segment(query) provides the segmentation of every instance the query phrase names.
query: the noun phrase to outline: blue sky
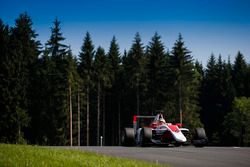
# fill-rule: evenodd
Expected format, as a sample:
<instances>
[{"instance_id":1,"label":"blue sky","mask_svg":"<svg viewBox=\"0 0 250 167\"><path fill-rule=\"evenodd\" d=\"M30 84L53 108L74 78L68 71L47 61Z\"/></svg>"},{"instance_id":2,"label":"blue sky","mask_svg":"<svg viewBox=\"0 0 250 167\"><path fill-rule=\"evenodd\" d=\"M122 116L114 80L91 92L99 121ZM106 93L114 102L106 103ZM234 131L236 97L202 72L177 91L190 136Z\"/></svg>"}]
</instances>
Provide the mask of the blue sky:
<instances>
[{"instance_id":1,"label":"blue sky","mask_svg":"<svg viewBox=\"0 0 250 167\"><path fill-rule=\"evenodd\" d=\"M123 54L124 49L129 49L131 45L136 32L140 33L143 42L146 46L156 31L160 34L167 50L171 50L175 41L178 37L178 33L182 33L188 49L192 51L193 57L206 65L208 57L213 53L217 57L220 53L225 61L230 55L232 63L238 51L242 52L249 64L250 62L250 0L153 0L128 0L124 1L112 0L93 0L89 1L79 0L43 0L39 1L29 0L1 0L0 13L0 17L6 24L13 25L15 20L21 13L26 11L31 17L34 24L34 28L39 35L38 38L43 44L49 39L52 23L56 17L62 22L61 26L63 34L66 39L65 43L70 45L75 55L79 53L86 31L90 31L95 47L102 45L107 52L112 36L115 35L120 46L120 50Z\"/></svg>"}]
</instances>

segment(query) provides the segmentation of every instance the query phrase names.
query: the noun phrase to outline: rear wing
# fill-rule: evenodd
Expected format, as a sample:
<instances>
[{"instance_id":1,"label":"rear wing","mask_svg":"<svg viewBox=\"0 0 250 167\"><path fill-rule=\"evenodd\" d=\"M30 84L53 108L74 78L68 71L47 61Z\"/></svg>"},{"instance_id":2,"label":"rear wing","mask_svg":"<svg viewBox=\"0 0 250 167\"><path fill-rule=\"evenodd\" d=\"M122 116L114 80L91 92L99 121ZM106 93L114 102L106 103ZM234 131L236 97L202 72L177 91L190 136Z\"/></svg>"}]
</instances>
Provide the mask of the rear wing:
<instances>
[{"instance_id":1,"label":"rear wing","mask_svg":"<svg viewBox=\"0 0 250 167\"><path fill-rule=\"evenodd\" d=\"M148 119L153 119L156 117L154 116L148 116L134 115L133 118L133 127L135 131L136 133L136 131L139 127L139 123L138 119L145 119L143 118Z\"/></svg>"}]
</instances>

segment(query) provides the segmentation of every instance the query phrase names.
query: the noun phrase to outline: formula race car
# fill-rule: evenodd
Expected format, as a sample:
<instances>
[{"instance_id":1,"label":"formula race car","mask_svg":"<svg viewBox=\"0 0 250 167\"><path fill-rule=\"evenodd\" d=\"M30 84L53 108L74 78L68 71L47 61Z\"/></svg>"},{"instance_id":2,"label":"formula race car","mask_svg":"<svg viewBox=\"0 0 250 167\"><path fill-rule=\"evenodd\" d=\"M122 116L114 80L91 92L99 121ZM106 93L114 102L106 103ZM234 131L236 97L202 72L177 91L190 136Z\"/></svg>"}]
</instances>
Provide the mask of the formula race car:
<instances>
[{"instance_id":1,"label":"formula race car","mask_svg":"<svg viewBox=\"0 0 250 167\"><path fill-rule=\"evenodd\" d=\"M190 134L190 133L189 129L185 128L183 128L181 124L178 124L166 123L165 119L164 119L162 114L158 114L155 116L134 116L133 121L133 128L124 128L122 132L121 141L122 139L122 145L127 146L132 146L137 145L141 146L160 145L167 145L165 146L172 145L176 146L187 145L192 144L197 147L202 147L206 145L208 141L207 136L206 138L205 130L202 128L197 128L195 129L193 134ZM141 118L154 119L153 121L149 122L149 126L144 126L145 120L140 126L138 120ZM189 138L192 137L192 139Z\"/></svg>"}]
</instances>

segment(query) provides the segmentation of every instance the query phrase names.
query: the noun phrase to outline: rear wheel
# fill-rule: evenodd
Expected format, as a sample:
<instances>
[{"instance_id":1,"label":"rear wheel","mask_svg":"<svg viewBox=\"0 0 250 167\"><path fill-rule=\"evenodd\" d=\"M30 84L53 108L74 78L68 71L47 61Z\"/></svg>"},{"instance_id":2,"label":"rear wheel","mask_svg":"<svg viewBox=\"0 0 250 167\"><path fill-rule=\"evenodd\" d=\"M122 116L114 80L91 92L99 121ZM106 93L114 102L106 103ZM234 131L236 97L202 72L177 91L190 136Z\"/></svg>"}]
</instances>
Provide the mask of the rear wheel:
<instances>
[{"instance_id":1,"label":"rear wheel","mask_svg":"<svg viewBox=\"0 0 250 167\"><path fill-rule=\"evenodd\" d=\"M125 146L131 146L135 145L135 133L133 128L124 128L122 132L121 141L122 145Z\"/></svg>"},{"instance_id":2,"label":"rear wheel","mask_svg":"<svg viewBox=\"0 0 250 167\"><path fill-rule=\"evenodd\" d=\"M208 142L204 128L196 128L195 130L193 144L195 145L193 146L200 147L204 147L207 143Z\"/></svg>"},{"instance_id":3,"label":"rear wheel","mask_svg":"<svg viewBox=\"0 0 250 167\"><path fill-rule=\"evenodd\" d=\"M204 128L196 128L195 131L195 136L197 139L201 139L206 138L206 134Z\"/></svg>"},{"instance_id":4,"label":"rear wheel","mask_svg":"<svg viewBox=\"0 0 250 167\"><path fill-rule=\"evenodd\" d=\"M152 129L150 128L142 128L141 132L140 133L140 137L139 142L140 146L145 147L145 146L149 146L151 144L152 134Z\"/></svg>"}]
</instances>

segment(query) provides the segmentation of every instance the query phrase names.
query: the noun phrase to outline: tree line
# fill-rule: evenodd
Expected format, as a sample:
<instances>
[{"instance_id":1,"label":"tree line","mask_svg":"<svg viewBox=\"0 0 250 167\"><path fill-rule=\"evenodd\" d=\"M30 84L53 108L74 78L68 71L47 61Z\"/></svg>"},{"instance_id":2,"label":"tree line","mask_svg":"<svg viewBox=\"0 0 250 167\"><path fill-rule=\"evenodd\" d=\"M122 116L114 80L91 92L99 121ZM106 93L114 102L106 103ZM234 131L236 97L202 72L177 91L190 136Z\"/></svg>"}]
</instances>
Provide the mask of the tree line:
<instances>
[{"instance_id":1,"label":"tree line","mask_svg":"<svg viewBox=\"0 0 250 167\"><path fill-rule=\"evenodd\" d=\"M229 145L250 146L250 67L242 53L238 52L234 62L222 60L221 55L217 59L212 53L205 68L200 62L194 60L189 49L185 45L182 35L180 33L170 52L165 50L165 46L159 34L155 33L147 45L142 44L140 34L136 33L130 49L121 53L118 42L115 36L111 40L109 50L105 51L101 46L95 48L89 32L85 34L79 55L73 55L70 46L64 44L64 39L59 20L55 19L51 28L51 34L44 46L36 39L38 35L32 27L33 23L27 13L22 13L15 21L15 25L11 27L0 21L0 142L13 143L23 143L45 145L100 145L100 139L102 135L104 145L120 145L121 129L126 126L132 126L132 115L153 115L162 111L168 122L180 122L186 127L191 129L204 125L211 145Z\"/></svg>"}]
</instances>

